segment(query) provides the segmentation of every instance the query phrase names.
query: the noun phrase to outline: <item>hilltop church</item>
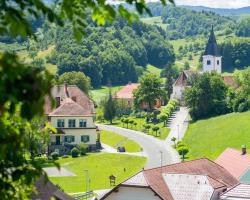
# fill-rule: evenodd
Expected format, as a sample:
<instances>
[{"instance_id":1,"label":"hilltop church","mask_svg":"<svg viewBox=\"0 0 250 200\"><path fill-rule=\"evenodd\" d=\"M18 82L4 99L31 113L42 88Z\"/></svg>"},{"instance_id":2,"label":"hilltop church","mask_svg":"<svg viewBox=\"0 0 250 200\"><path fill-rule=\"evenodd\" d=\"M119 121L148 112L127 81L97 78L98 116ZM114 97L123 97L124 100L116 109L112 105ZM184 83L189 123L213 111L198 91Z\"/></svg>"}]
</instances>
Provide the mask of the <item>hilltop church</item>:
<instances>
[{"instance_id":1,"label":"hilltop church","mask_svg":"<svg viewBox=\"0 0 250 200\"><path fill-rule=\"evenodd\" d=\"M206 47L204 54L202 57L203 58L202 69L199 73L210 72L216 72L220 74L222 73L222 57L219 50L214 32L213 27L212 28ZM173 85L173 92L171 96L171 98L178 100L181 104L184 103L184 99L185 91L186 87L188 87L188 79L197 72L196 72L192 70L184 70L179 76ZM234 80L232 76L223 76L223 79L226 84L230 86L235 86L235 84Z\"/></svg>"}]
</instances>

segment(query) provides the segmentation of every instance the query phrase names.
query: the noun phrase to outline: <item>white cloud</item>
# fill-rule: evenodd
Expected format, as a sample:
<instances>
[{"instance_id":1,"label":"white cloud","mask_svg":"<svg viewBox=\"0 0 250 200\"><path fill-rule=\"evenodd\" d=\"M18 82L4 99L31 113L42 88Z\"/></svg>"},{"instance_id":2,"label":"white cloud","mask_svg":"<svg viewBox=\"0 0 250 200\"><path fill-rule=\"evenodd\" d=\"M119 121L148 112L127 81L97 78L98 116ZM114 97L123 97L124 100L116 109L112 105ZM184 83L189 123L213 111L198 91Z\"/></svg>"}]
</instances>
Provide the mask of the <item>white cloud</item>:
<instances>
[{"instance_id":1,"label":"white cloud","mask_svg":"<svg viewBox=\"0 0 250 200\"><path fill-rule=\"evenodd\" d=\"M250 0L175 0L175 3L178 5L183 5L200 6L205 6L215 8L239 8L243 7L250 6Z\"/></svg>"}]
</instances>

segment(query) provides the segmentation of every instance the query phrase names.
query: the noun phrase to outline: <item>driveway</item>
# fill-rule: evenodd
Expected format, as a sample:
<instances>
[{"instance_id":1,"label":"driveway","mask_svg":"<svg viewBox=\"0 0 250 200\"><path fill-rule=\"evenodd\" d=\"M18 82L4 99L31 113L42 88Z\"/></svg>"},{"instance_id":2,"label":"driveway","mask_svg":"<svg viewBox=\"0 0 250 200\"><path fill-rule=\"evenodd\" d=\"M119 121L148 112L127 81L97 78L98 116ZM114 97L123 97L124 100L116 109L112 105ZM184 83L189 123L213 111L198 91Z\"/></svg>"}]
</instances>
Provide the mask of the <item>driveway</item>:
<instances>
[{"instance_id":1,"label":"driveway","mask_svg":"<svg viewBox=\"0 0 250 200\"><path fill-rule=\"evenodd\" d=\"M188 126L188 116L189 118L188 109L185 107L180 107L180 110L176 112L172 119L168 125L168 128L170 128L170 132L168 136L165 141L167 144L171 143L171 138L174 137L178 140L177 141L182 139L183 138Z\"/></svg>"},{"instance_id":2,"label":"driveway","mask_svg":"<svg viewBox=\"0 0 250 200\"><path fill-rule=\"evenodd\" d=\"M101 129L114 132L129 138L135 141L139 144L140 144L146 154L148 158L145 168L146 169L157 167L161 167L161 156L162 158L162 165L165 165L180 162L179 157L174 149L170 146L165 144L165 141L162 141L146 134L141 132L123 128L117 127L116 126L104 125L98 124L100 125L96 125Z\"/></svg>"}]
</instances>

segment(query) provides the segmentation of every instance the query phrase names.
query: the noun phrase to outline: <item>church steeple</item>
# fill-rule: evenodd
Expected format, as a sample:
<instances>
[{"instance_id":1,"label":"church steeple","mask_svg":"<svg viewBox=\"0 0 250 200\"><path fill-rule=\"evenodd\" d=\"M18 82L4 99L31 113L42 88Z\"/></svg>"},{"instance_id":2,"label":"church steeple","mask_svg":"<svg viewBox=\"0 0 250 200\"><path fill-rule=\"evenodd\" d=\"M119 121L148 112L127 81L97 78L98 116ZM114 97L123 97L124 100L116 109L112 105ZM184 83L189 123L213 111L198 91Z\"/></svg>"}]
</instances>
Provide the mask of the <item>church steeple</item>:
<instances>
[{"instance_id":1,"label":"church steeple","mask_svg":"<svg viewBox=\"0 0 250 200\"><path fill-rule=\"evenodd\" d=\"M213 28L213 25L210 33L209 39L207 43L206 48L204 55L220 56L220 54L216 39Z\"/></svg>"},{"instance_id":2,"label":"church steeple","mask_svg":"<svg viewBox=\"0 0 250 200\"><path fill-rule=\"evenodd\" d=\"M213 28L213 25L212 27L208 41L206 47L203 57L203 72L210 72L214 71L218 73L221 73L222 71L222 58L220 54L216 39Z\"/></svg>"}]
</instances>

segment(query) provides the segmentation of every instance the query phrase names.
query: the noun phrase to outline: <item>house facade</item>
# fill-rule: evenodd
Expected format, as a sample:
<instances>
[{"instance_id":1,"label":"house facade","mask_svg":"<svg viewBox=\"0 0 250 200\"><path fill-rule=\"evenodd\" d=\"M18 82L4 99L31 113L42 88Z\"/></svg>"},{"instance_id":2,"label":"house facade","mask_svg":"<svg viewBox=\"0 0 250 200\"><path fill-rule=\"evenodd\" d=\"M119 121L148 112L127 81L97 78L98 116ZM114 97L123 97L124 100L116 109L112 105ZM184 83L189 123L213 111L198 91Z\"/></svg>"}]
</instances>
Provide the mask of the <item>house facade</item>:
<instances>
[{"instance_id":1,"label":"house facade","mask_svg":"<svg viewBox=\"0 0 250 200\"><path fill-rule=\"evenodd\" d=\"M204 159L199 159L165 166L151 169L144 170L138 173L117 186L99 199L101 200L165 200L202 200L219 200L221 194L239 183L227 170L210 160L203 158Z\"/></svg>"},{"instance_id":2,"label":"house facade","mask_svg":"<svg viewBox=\"0 0 250 200\"><path fill-rule=\"evenodd\" d=\"M48 106L47 111L47 116L49 121L51 125L57 129L57 133L51 133L50 138L49 153L57 151L61 154L65 154L69 152L73 146L78 145L76 144L84 143L88 145L90 150L96 149L96 145L99 139L97 136L95 122L95 114L93 102L89 98L86 94L85 94L76 86L71 86L66 85L62 86L57 86L52 89L52 95L55 100L56 104L56 108L52 108ZM51 102L47 102L48 104Z\"/></svg>"},{"instance_id":3,"label":"house facade","mask_svg":"<svg viewBox=\"0 0 250 200\"><path fill-rule=\"evenodd\" d=\"M134 98L133 91L137 89L140 85L139 83L128 83L128 84L118 91L113 97L113 99L120 101L123 105L129 107L127 108L132 108L134 104ZM154 105L156 108L160 108L162 104L160 99L156 99L154 103ZM149 107L148 103L144 102L139 106L144 110L147 110Z\"/></svg>"}]
</instances>

